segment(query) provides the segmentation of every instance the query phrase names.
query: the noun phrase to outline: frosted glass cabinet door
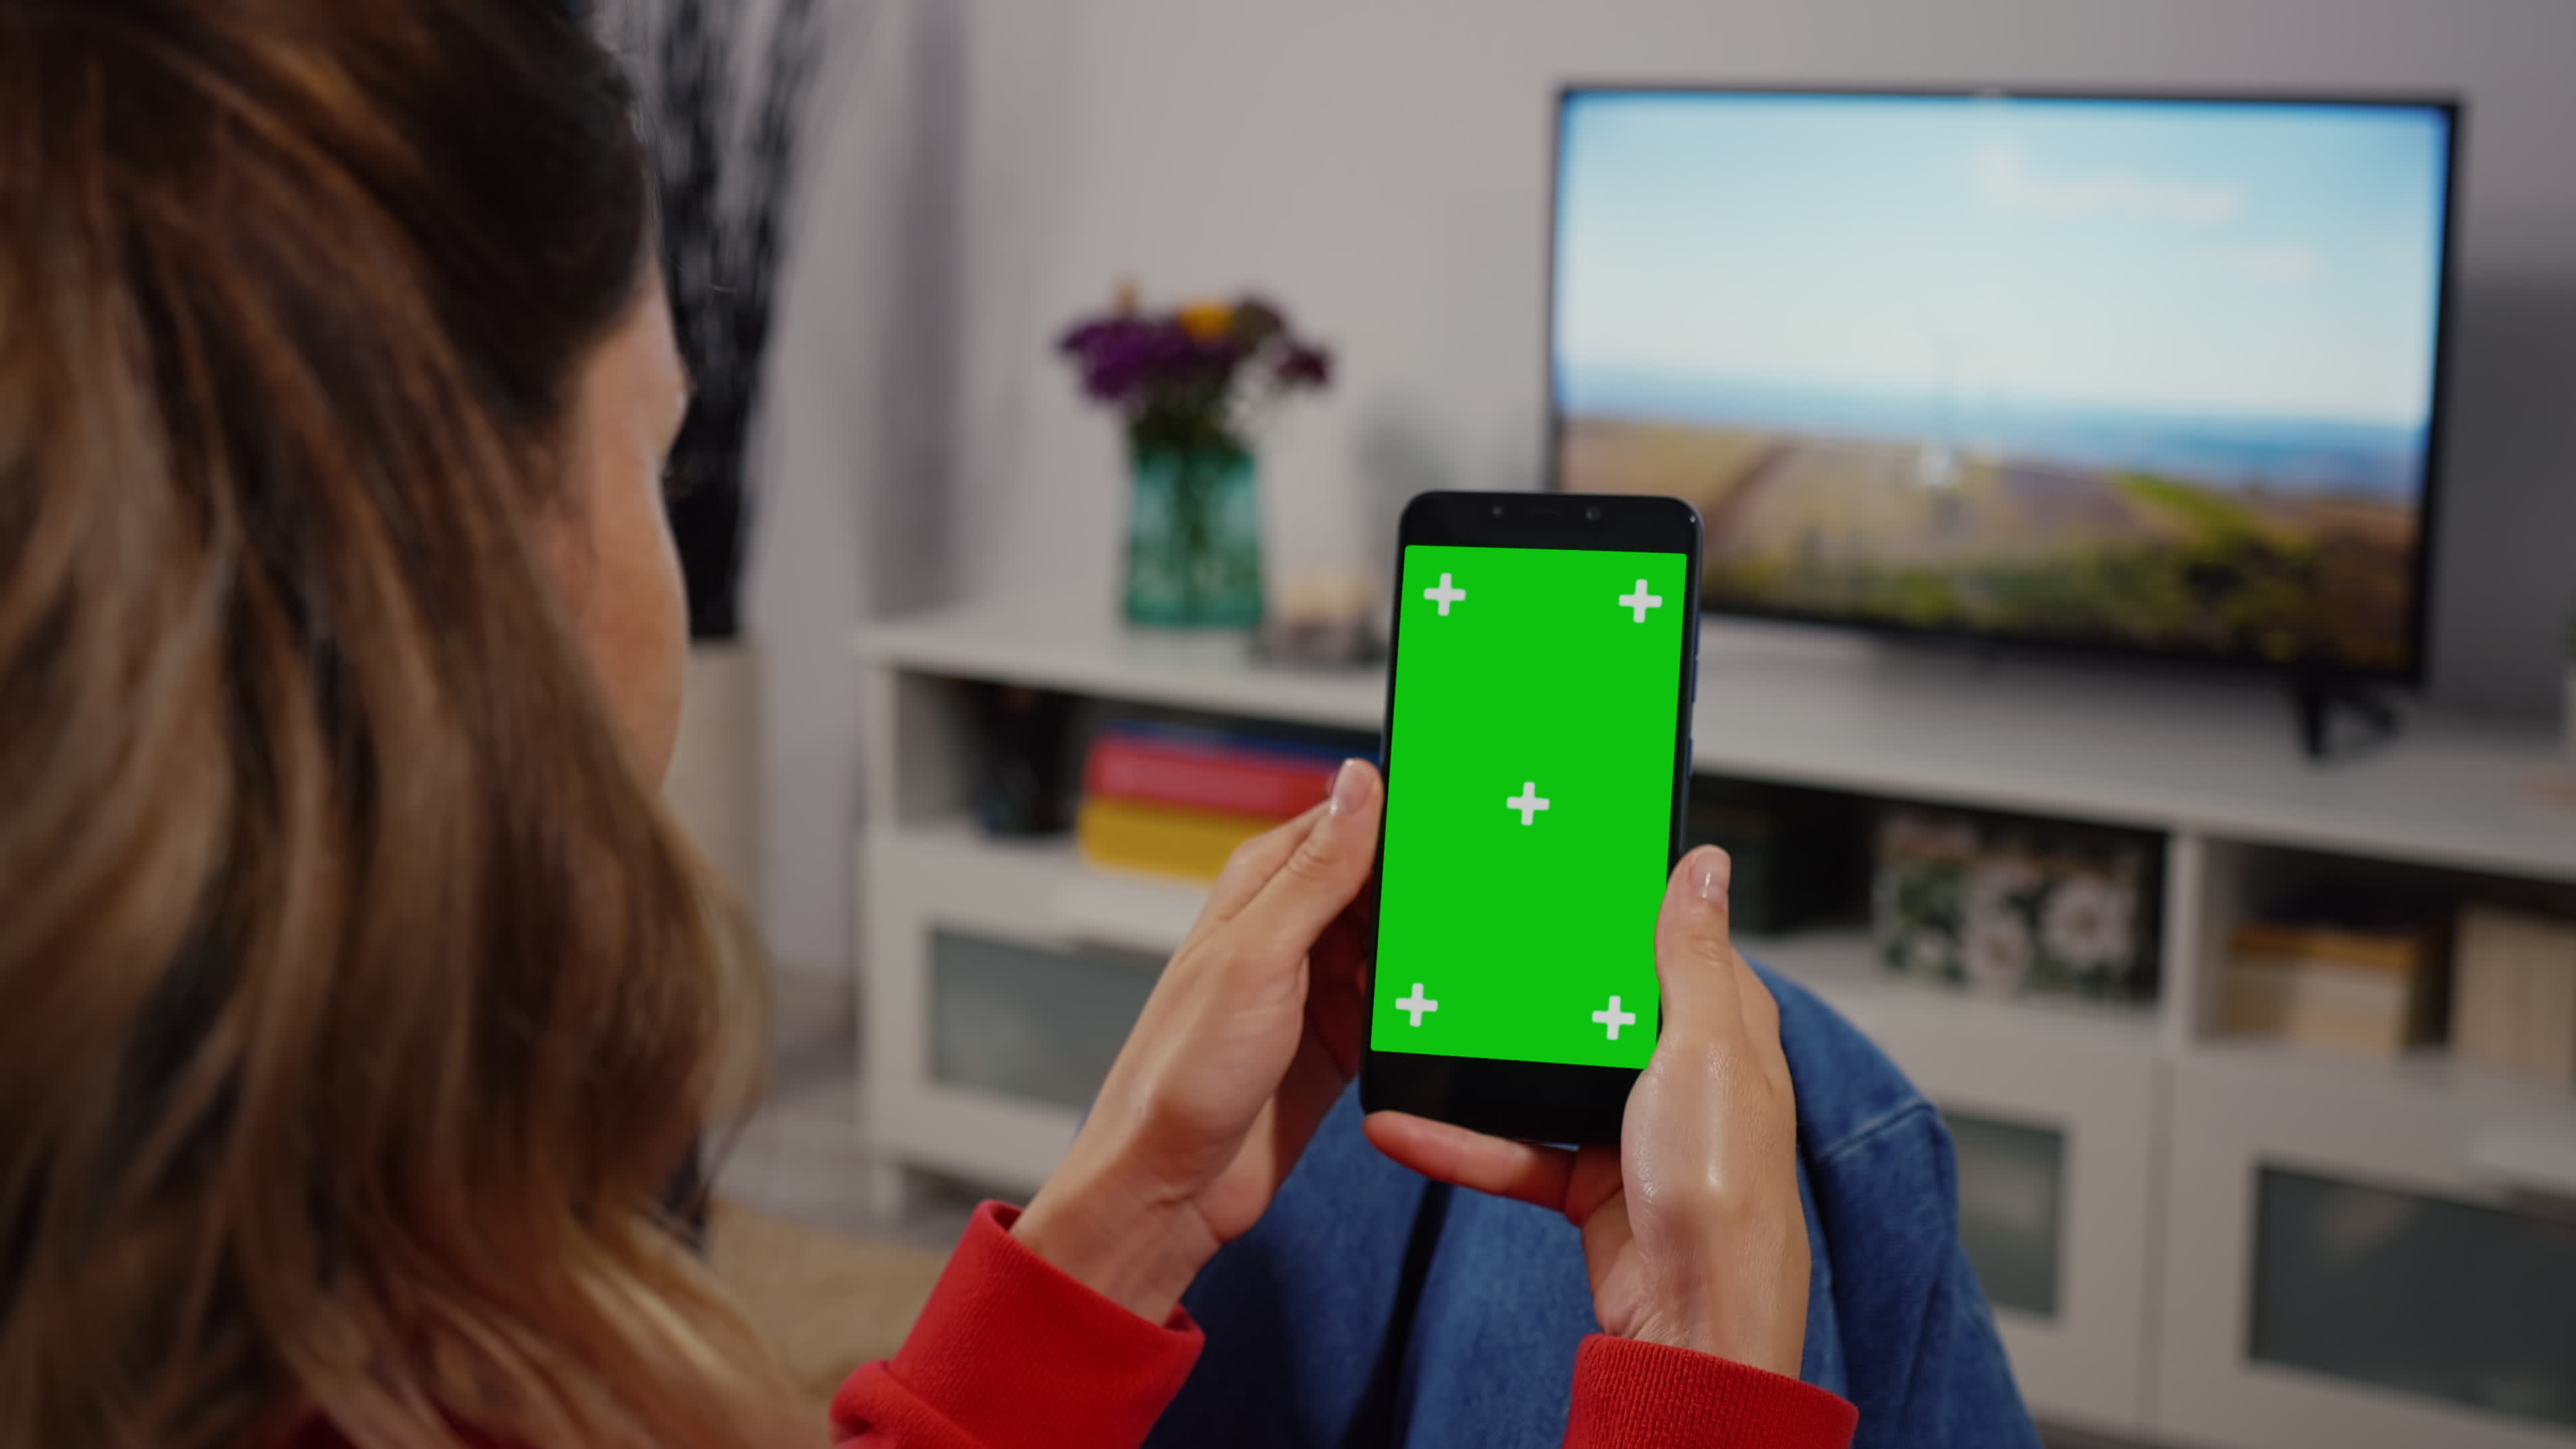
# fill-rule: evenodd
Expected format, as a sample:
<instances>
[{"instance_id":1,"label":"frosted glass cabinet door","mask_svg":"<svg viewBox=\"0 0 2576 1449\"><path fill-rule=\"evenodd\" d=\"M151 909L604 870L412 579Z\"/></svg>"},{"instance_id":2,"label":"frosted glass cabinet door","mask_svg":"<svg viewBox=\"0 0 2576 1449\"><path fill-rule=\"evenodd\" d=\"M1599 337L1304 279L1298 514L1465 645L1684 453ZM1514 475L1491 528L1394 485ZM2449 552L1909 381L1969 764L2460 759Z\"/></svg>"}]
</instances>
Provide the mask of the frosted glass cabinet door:
<instances>
[{"instance_id":1,"label":"frosted glass cabinet door","mask_svg":"<svg viewBox=\"0 0 2576 1449\"><path fill-rule=\"evenodd\" d=\"M1060 1160L1175 942L1198 907L1199 892L1155 882L1133 883L1079 872L1059 845L996 846L962 825L957 831L875 832L864 843L866 993L862 1011L863 1109L871 1150L881 1167L871 1195L880 1206L900 1207L904 1172L926 1168L1011 1193L1033 1192Z\"/></svg>"},{"instance_id":2,"label":"frosted glass cabinet door","mask_svg":"<svg viewBox=\"0 0 2576 1449\"><path fill-rule=\"evenodd\" d=\"M2269 1166L2258 1168L2250 1357L2576 1431L2576 1221L2409 1193Z\"/></svg>"},{"instance_id":3,"label":"frosted glass cabinet door","mask_svg":"<svg viewBox=\"0 0 2576 1449\"><path fill-rule=\"evenodd\" d=\"M2576 1141L2576 1100L2458 1080L2437 1070L2335 1069L2252 1050L2203 1053L2175 1066L2165 1260L2168 1266L2156 1425L2176 1439L2244 1449L2576 1449L2576 1220L2515 1179L2486 1144L2523 1133Z\"/></svg>"},{"instance_id":4,"label":"frosted glass cabinet door","mask_svg":"<svg viewBox=\"0 0 2576 1449\"><path fill-rule=\"evenodd\" d=\"M929 945L931 1080L1072 1109L1087 1109L1150 993L1163 962L1154 958L1088 947L1067 949L1018 943L943 927L932 931Z\"/></svg>"},{"instance_id":5,"label":"frosted glass cabinet door","mask_svg":"<svg viewBox=\"0 0 2576 1449\"><path fill-rule=\"evenodd\" d=\"M2144 1425L2147 1276L2157 1083L2152 1035L2139 1022L1960 999L1921 989L1883 986L1837 993L1832 1002L1874 1039L1944 1114L1955 1147L1961 1242L1980 1276L2024 1398L2035 1414L2062 1425L2133 1439Z\"/></svg>"},{"instance_id":6,"label":"frosted glass cabinet door","mask_svg":"<svg viewBox=\"0 0 2576 1449\"><path fill-rule=\"evenodd\" d=\"M2065 1140L2063 1131L2015 1123L1954 1108L1943 1112L1956 1149L1961 1240L1992 1306L2049 1320L2058 1316L2063 1227Z\"/></svg>"}]
</instances>

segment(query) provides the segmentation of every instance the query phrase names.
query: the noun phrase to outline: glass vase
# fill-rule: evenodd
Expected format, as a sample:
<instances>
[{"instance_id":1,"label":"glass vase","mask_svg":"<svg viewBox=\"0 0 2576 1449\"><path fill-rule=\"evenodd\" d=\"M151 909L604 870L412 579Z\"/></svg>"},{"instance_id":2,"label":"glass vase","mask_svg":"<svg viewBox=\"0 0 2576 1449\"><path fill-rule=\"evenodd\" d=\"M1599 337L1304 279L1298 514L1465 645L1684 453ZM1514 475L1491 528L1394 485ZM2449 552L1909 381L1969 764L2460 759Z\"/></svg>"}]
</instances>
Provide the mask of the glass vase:
<instances>
[{"instance_id":1,"label":"glass vase","mask_svg":"<svg viewBox=\"0 0 2576 1449\"><path fill-rule=\"evenodd\" d=\"M1232 445L1156 446L1130 444L1133 485L1128 546L1125 613L1133 624L1166 628L1251 628L1260 623L1263 607L1255 459L1247 449Z\"/></svg>"}]
</instances>

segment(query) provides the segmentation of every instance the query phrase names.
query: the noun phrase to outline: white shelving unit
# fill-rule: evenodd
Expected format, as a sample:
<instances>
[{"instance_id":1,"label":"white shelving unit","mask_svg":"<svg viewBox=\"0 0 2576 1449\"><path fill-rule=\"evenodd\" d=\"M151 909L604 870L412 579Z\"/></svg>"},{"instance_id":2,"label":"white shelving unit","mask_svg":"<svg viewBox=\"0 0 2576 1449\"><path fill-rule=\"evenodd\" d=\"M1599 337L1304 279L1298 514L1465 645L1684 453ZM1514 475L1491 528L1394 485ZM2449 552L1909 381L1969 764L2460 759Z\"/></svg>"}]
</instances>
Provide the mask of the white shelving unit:
<instances>
[{"instance_id":1,"label":"white shelving unit","mask_svg":"<svg viewBox=\"0 0 2576 1449\"><path fill-rule=\"evenodd\" d=\"M1997 1313L2027 1397L2045 1417L2118 1433L2232 1446L2423 1444L2503 1449L2576 1446L2576 1430L2260 1360L2254 1349L2258 1189L2269 1166L2530 1216L2576 1200L2576 1097L2483 1080L2433 1059L2373 1069L2212 1039L2203 1016L2222 943L2266 877L2353 862L2501 877L2576 900L2576 815L2534 787L2561 760L2548 736L2419 713L2393 746L2319 769L2299 757L2286 704L2271 688L2106 670L1923 657L1844 635L1711 622L1703 628L1693 754L1701 772L2149 829L2166 837L2162 989L2154 1007L2113 1008L1971 998L1881 976L1857 932L1745 942L1750 953L1808 985L1874 1037L1945 1111L2040 1130L2056 1142L2053 1311ZM862 1060L879 1198L899 1203L906 1169L928 1168L1019 1191L1036 1186L1069 1142L1081 1109L1059 1084L1105 1062L1119 1029L1113 1012L1077 1041L1072 1004L1140 996L1196 912L1196 886L1090 868L1066 841L994 842L970 823L973 726L961 684L976 681L1047 688L1099 701L1374 732L1383 706L1382 672L1321 674L1259 666L1236 639L1139 636L1057 607L1001 599L868 629L857 643L871 712L858 888L866 923ZM1093 984L1064 997L1049 961Z\"/></svg>"}]
</instances>

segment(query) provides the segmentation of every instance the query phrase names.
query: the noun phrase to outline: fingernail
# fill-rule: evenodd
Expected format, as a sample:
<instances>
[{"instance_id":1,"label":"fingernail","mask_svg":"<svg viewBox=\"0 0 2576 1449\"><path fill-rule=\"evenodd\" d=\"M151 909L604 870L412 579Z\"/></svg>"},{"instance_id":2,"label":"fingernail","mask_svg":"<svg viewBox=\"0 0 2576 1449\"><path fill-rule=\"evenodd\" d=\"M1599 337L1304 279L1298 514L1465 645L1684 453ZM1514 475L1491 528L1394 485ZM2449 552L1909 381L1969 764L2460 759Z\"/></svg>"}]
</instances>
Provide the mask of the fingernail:
<instances>
[{"instance_id":1,"label":"fingernail","mask_svg":"<svg viewBox=\"0 0 2576 1449\"><path fill-rule=\"evenodd\" d=\"M1357 809L1366 792L1365 768L1363 762L1355 757L1344 761L1336 775L1330 794L1330 813L1338 815Z\"/></svg>"},{"instance_id":2,"label":"fingernail","mask_svg":"<svg viewBox=\"0 0 2576 1449\"><path fill-rule=\"evenodd\" d=\"M1710 849L1703 852L1701 860L1695 868L1695 889L1703 900L1722 904L1726 902L1731 880L1731 860L1723 850Z\"/></svg>"}]
</instances>

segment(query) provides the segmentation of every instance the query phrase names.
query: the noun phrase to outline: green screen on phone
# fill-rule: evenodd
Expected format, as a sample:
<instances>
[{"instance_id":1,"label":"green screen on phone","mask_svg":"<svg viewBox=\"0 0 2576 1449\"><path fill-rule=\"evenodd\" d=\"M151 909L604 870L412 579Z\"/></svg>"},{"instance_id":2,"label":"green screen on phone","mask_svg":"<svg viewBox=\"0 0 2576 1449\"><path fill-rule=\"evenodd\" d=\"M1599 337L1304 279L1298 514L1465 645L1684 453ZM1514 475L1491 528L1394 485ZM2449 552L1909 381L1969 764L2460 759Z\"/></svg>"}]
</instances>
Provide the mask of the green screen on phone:
<instances>
[{"instance_id":1,"label":"green screen on phone","mask_svg":"<svg viewBox=\"0 0 2576 1449\"><path fill-rule=\"evenodd\" d=\"M1659 1005L1652 942L1672 836L1687 592L1684 553L1416 545L1404 549L1388 760L1389 790L1370 1046L1379 1051L1642 1068L1655 1046Z\"/></svg>"}]
</instances>

